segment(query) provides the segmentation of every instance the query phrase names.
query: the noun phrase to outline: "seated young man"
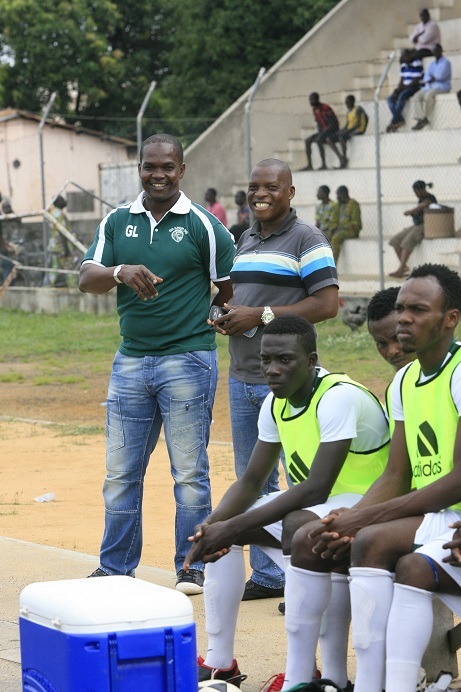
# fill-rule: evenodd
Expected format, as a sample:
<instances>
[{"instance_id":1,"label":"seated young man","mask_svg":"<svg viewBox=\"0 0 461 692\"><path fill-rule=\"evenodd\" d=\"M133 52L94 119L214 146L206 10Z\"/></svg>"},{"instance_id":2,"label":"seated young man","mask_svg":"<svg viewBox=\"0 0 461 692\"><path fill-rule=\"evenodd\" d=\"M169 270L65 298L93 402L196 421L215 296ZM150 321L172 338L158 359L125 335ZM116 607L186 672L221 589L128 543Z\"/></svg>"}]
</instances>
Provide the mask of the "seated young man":
<instances>
[{"instance_id":1,"label":"seated young man","mask_svg":"<svg viewBox=\"0 0 461 692\"><path fill-rule=\"evenodd\" d=\"M461 613L461 572L450 563L451 525L458 526L461 519L461 490L459 480L461 465L461 343L453 339L461 313L461 280L458 274L442 265L425 264L415 269L399 292L396 305L398 315L397 335L403 351L416 353L417 359L397 372L392 385L391 402L395 425L387 468L356 507L335 512L322 520L323 527L303 526L293 538L291 565L287 572L287 594L293 593L292 580L296 586L297 599L286 598L287 627L293 617L305 635L305 649L310 662L315 655L315 633L328 602L330 570L348 562L350 549L353 638L357 663L355 692L410 692L415 690L422 658L432 631L432 600L434 593L457 613Z\"/></svg>"},{"instance_id":2,"label":"seated young man","mask_svg":"<svg viewBox=\"0 0 461 692\"><path fill-rule=\"evenodd\" d=\"M208 565L204 590L208 649L205 659L199 659L199 679L231 679L240 673L234 655L234 640L241 597L245 586L245 567L242 545L257 544L284 569L289 562L291 536L298 527L340 506L350 506L358 501L383 470L387 461L389 437L388 425L382 407L371 392L345 375L330 373L317 364L315 331L310 323L298 316L286 315L274 319L265 327L261 347L261 368L271 391L260 411L258 440L244 475L231 486L205 523L197 528L193 545L184 565L185 569L198 558L214 562ZM343 688L347 686L347 640L350 620L348 583L346 575L338 575L332 590L331 606L333 614L326 622L325 632L321 639L323 676L338 681ZM264 482L278 460L282 446L294 487L258 498ZM300 681L311 680L315 671L315 659L306 667L304 654L298 658ZM292 512L289 523L281 521ZM292 678L287 676L286 687L290 686Z\"/></svg>"}]
</instances>

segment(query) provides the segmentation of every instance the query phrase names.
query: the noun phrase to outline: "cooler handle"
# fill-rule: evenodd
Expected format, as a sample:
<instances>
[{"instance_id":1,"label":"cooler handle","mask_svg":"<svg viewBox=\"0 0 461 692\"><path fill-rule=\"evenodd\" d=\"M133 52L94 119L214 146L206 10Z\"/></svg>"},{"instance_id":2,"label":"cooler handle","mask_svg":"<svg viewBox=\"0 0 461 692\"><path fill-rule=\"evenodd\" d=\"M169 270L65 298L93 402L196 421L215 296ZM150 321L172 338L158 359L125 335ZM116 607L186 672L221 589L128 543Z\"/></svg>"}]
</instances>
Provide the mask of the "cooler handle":
<instances>
[{"instance_id":1,"label":"cooler handle","mask_svg":"<svg viewBox=\"0 0 461 692\"><path fill-rule=\"evenodd\" d=\"M169 629L165 629L165 654L167 685L166 692L175 692L175 675L174 662L175 664L174 655L174 640L173 633L172 629L168 628Z\"/></svg>"},{"instance_id":2,"label":"cooler handle","mask_svg":"<svg viewBox=\"0 0 461 692\"><path fill-rule=\"evenodd\" d=\"M110 684L110 688L111 692L118 692L119 688L118 663L118 647L116 637L115 635L109 635L108 641L109 653L109 666Z\"/></svg>"}]
</instances>

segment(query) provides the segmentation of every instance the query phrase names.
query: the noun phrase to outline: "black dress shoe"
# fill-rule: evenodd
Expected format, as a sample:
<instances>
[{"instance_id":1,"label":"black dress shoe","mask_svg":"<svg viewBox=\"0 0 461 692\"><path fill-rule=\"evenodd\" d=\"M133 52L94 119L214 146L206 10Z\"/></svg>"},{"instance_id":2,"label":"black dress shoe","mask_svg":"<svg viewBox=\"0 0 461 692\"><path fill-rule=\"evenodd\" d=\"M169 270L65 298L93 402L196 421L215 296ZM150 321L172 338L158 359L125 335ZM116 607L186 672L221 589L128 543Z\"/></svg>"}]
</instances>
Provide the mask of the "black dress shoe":
<instances>
[{"instance_id":1,"label":"black dress shoe","mask_svg":"<svg viewBox=\"0 0 461 692\"><path fill-rule=\"evenodd\" d=\"M279 598L284 596L284 588L271 588L260 585L250 579L246 583L242 601L255 600L259 599L272 598Z\"/></svg>"}]
</instances>

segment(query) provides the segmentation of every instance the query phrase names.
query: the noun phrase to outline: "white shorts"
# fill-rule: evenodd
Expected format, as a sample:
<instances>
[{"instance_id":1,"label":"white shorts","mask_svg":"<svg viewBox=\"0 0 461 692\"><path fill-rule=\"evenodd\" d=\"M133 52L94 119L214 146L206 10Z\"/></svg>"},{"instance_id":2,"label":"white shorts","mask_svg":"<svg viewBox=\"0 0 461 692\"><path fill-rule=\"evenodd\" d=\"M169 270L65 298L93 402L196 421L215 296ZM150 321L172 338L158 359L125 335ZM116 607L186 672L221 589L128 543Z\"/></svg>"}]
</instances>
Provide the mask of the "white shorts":
<instances>
[{"instance_id":1,"label":"white shorts","mask_svg":"<svg viewBox=\"0 0 461 692\"><path fill-rule=\"evenodd\" d=\"M448 528L448 524L461 520L461 511L448 509L442 512L430 513L425 515L422 523L415 534L415 544L420 545L415 552L429 556L457 583L460 588L460 596L435 592L435 595L449 607L454 612L461 617L461 566L457 567L443 562L442 559L450 554L450 550L445 550L441 547L446 543L452 540L454 530Z\"/></svg>"},{"instance_id":2,"label":"white shorts","mask_svg":"<svg viewBox=\"0 0 461 692\"><path fill-rule=\"evenodd\" d=\"M304 508L304 511L309 511L321 518L330 513L333 509L337 509L341 507L352 507L362 499L363 495L351 493L345 493L329 497L327 501L324 503L309 507ZM286 568L282 555L282 549L259 546L282 570ZM263 527L268 533L274 537L281 543L282 535L282 521L278 521ZM284 491L278 491L260 497L249 510L262 506L281 495Z\"/></svg>"}]
</instances>

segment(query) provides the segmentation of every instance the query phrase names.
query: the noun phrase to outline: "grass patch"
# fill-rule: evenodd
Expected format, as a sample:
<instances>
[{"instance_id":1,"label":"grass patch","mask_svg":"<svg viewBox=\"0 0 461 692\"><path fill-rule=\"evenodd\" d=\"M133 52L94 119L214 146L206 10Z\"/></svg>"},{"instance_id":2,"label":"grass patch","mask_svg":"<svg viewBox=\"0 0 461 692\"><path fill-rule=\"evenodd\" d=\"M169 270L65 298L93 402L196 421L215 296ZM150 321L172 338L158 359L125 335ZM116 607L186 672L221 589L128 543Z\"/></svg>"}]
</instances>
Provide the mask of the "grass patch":
<instances>
[{"instance_id":1,"label":"grass patch","mask_svg":"<svg viewBox=\"0 0 461 692\"><path fill-rule=\"evenodd\" d=\"M96 315L71 311L67 311L56 314L28 313L17 310L5 309L0 312L0 352L2 361L17 360L34 361L38 358L53 357L59 360L64 354L78 354L79 358L91 353L90 360L99 355L104 359L109 352L113 356L120 342L119 329L117 315Z\"/></svg>"},{"instance_id":2,"label":"grass patch","mask_svg":"<svg viewBox=\"0 0 461 692\"><path fill-rule=\"evenodd\" d=\"M61 384L73 384L85 382L85 377L78 375L40 375L35 377L33 381L36 386L52 385Z\"/></svg>"},{"instance_id":3,"label":"grass patch","mask_svg":"<svg viewBox=\"0 0 461 692\"><path fill-rule=\"evenodd\" d=\"M72 436L79 437L84 436L103 435L105 432L105 426L75 426L70 424L68 425L59 426L58 436Z\"/></svg>"},{"instance_id":4,"label":"grass patch","mask_svg":"<svg viewBox=\"0 0 461 692\"><path fill-rule=\"evenodd\" d=\"M28 363L33 365L35 386L43 386L57 384L70 385L74 384L85 385L97 374L109 375L115 353L120 343L117 315L98 315L65 311L55 315L25 313L17 310L3 309L0 313L0 361L13 364L12 372L0 376L0 382L21 382L25 377L14 371L14 363ZM393 377L393 370L378 354L365 324L353 331L338 317L317 325L318 335L318 348L321 364L332 372L345 372L353 378L375 390L377 386L385 387ZM218 359L221 381L227 378L229 366L228 337L217 334ZM456 334L461 335L461 327Z\"/></svg>"},{"instance_id":5,"label":"grass patch","mask_svg":"<svg viewBox=\"0 0 461 692\"><path fill-rule=\"evenodd\" d=\"M11 372L9 373L1 374L0 377L0 383L21 383L25 381L25 378L23 374L15 372Z\"/></svg>"}]
</instances>

